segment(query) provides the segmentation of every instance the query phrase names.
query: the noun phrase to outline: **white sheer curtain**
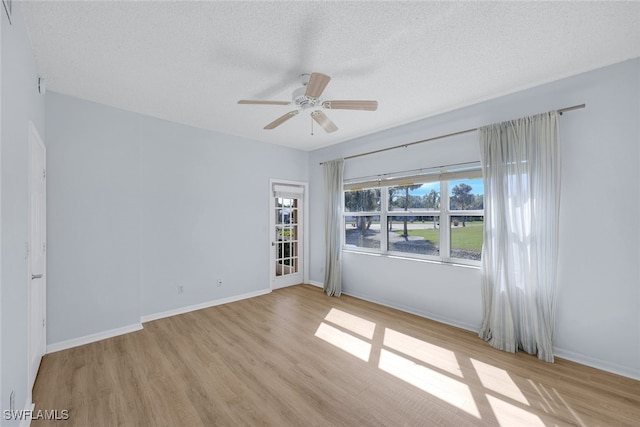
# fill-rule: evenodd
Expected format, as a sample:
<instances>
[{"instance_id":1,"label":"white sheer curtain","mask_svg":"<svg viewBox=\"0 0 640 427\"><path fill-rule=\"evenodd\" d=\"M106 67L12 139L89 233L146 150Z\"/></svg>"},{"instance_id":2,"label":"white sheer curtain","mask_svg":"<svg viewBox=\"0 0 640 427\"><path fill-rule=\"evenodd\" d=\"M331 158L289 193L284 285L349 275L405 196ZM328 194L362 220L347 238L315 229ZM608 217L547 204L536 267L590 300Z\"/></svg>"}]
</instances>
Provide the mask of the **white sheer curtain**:
<instances>
[{"instance_id":1,"label":"white sheer curtain","mask_svg":"<svg viewBox=\"0 0 640 427\"><path fill-rule=\"evenodd\" d=\"M342 226L343 170L344 161L341 159L331 161L324 162L324 191L325 213L325 266L324 291L330 296L340 296L342 285L341 257L342 237L343 233Z\"/></svg>"},{"instance_id":2,"label":"white sheer curtain","mask_svg":"<svg viewBox=\"0 0 640 427\"><path fill-rule=\"evenodd\" d=\"M552 344L555 310L560 184L559 114L555 111L530 117L479 128L481 156L484 178L484 195L485 225L482 267L483 322L479 335L497 349L513 352L521 349L545 361L553 362Z\"/></svg>"}]
</instances>

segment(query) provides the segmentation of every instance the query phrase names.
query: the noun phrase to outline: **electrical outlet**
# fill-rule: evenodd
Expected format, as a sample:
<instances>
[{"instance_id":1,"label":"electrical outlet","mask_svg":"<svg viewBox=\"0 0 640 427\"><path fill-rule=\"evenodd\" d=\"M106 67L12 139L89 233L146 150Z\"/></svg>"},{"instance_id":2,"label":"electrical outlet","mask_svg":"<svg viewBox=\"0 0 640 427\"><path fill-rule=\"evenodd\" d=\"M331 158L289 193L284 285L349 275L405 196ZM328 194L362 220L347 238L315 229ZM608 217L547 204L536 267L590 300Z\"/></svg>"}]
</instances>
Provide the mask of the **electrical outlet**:
<instances>
[{"instance_id":1,"label":"electrical outlet","mask_svg":"<svg viewBox=\"0 0 640 427\"><path fill-rule=\"evenodd\" d=\"M178 285L177 289L177 293L179 294L183 294L184 290L184 286L182 285Z\"/></svg>"},{"instance_id":2,"label":"electrical outlet","mask_svg":"<svg viewBox=\"0 0 640 427\"><path fill-rule=\"evenodd\" d=\"M223 285L223 281L222 279L218 279L217 282L217 286L220 287Z\"/></svg>"}]
</instances>

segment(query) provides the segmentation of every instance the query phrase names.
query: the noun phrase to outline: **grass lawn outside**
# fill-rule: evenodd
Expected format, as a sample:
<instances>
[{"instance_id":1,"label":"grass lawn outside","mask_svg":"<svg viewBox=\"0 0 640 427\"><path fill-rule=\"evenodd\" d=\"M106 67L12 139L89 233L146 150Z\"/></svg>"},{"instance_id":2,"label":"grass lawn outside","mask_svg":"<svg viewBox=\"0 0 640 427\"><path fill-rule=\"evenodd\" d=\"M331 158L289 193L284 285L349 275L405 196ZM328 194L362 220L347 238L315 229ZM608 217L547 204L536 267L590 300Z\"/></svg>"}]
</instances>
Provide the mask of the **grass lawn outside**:
<instances>
[{"instance_id":1,"label":"grass lawn outside","mask_svg":"<svg viewBox=\"0 0 640 427\"><path fill-rule=\"evenodd\" d=\"M451 249L475 251L476 252L481 252L483 240L483 221L466 222L466 227L463 227L461 222L456 226L451 226ZM407 233L411 236L417 236L422 237L438 247L439 247L440 229L421 229L413 230L409 229ZM403 234L403 230L394 230L399 235Z\"/></svg>"}]
</instances>

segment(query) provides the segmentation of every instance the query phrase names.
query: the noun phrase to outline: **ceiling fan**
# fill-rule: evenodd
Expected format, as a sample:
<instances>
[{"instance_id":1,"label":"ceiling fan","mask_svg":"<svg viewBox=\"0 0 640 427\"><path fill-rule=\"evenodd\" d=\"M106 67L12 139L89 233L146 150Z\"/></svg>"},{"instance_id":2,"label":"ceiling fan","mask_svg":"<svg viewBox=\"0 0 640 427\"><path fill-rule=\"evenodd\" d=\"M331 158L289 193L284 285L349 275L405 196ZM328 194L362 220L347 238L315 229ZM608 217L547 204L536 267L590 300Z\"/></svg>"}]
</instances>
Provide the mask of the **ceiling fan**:
<instances>
[{"instance_id":1,"label":"ceiling fan","mask_svg":"<svg viewBox=\"0 0 640 427\"><path fill-rule=\"evenodd\" d=\"M269 130L274 129L293 117L297 115L302 111L311 110L310 116L316 122L328 133L336 131L338 128L320 109L334 109L375 111L378 106L378 101L362 100L325 100L321 97L324 90L331 79L328 75L318 73L300 75L303 87L294 90L291 101L247 100L240 100L237 104L272 105L295 105L298 109L289 112L279 117L264 127L265 130Z\"/></svg>"}]
</instances>

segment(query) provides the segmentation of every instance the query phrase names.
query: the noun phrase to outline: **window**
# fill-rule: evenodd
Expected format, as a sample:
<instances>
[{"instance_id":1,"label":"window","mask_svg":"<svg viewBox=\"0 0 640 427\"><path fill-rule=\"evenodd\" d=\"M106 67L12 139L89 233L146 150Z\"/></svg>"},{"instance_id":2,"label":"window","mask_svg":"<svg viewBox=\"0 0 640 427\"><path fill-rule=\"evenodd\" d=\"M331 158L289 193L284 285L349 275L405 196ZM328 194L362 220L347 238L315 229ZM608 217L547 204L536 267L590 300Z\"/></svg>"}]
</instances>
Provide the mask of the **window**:
<instances>
[{"instance_id":1,"label":"window","mask_svg":"<svg viewBox=\"0 0 640 427\"><path fill-rule=\"evenodd\" d=\"M451 258L475 260L480 261L483 239L484 224L483 207L483 180L480 178L449 181L447 185L449 189L449 231L450 253Z\"/></svg>"},{"instance_id":2,"label":"window","mask_svg":"<svg viewBox=\"0 0 640 427\"><path fill-rule=\"evenodd\" d=\"M299 271L298 264L298 245L299 241L298 228L298 199L294 198L276 197L276 216L275 221L277 246L276 259L276 276L295 273Z\"/></svg>"},{"instance_id":3,"label":"window","mask_svg":"<svg viewBox=\"0 0 640 427\"><path fill-rule=\"evenodd\" d=\"M440 260L447 262L478 264L481 258L484 219L483 204L483 183L479 166L465 169L438 171L402 177L387 178L361 182L346 182L344 192L345 248L379 253L396 254L411 257Z\"/></svg>"},{"instance_id":4,"label":"window","mask_svg":"<svg viewBox=\"0 0 640 427\"><path fill-rule=\"evenodd\" d=\"M372 189L345 191L345 242L347 246L371 249L380 249L380 222L381 200L381 189Z\"/></svg>"}]
</instances>

